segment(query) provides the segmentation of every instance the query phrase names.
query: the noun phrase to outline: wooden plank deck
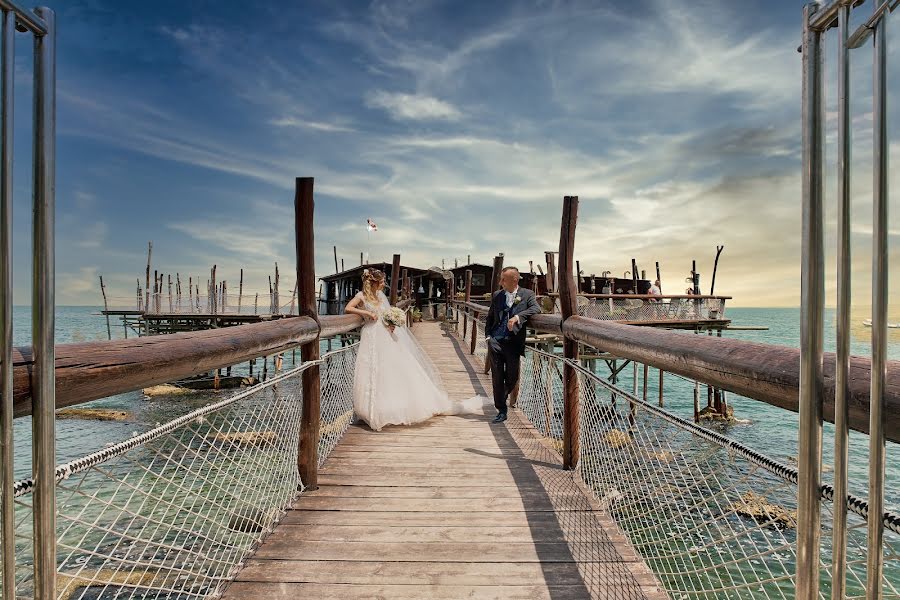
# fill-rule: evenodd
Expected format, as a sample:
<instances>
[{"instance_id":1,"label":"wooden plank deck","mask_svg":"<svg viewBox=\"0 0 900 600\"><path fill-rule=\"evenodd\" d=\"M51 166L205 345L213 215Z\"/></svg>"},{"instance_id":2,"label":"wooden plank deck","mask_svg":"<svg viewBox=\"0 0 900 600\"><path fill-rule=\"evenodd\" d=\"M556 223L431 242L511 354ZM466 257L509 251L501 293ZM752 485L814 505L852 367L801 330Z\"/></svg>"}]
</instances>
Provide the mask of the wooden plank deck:
<instances>
[{"instance_id":1,"label":"wooden plank deck","mask_svg":"<svg viewBox=\"0 0 900 600\"><path fill-rule=\"evenodd\" d=\"M414 427L390 427L377 434L363 426L352 426L319 474L320 489L302 495L228 588L223 598L341 598L444 598L613 599L665 598L654 577L615 526L561 466L558 456L545 445L527 421L514 410L504 425L489 424L496 411L486 403L485 414L438 417ZM447 388L455 399L488 394L490 382L460 341L444 332L437 323L428 322L415 325L414 332L441 373Z\"/></svg>"}]
</instances>

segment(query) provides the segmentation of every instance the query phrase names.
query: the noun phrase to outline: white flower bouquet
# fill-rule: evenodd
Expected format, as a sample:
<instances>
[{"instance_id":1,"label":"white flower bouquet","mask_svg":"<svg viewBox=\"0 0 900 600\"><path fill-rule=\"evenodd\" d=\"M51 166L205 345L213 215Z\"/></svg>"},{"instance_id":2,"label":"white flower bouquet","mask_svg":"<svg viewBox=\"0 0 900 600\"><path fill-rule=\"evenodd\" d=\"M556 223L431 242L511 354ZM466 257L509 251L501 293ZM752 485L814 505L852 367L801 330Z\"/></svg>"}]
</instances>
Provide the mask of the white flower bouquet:
<instances>
[{"instance_id":1,"label":"white flower bouquet","mask_svg":"<svg viewBox=\"0 0 900 600\"><path fill-rule=\"evenodd\" d=\"M406 312L398 307L392 307L382 315L382 320L386 327L402 327L406 325Z\"/></svg>"}]
</instances>

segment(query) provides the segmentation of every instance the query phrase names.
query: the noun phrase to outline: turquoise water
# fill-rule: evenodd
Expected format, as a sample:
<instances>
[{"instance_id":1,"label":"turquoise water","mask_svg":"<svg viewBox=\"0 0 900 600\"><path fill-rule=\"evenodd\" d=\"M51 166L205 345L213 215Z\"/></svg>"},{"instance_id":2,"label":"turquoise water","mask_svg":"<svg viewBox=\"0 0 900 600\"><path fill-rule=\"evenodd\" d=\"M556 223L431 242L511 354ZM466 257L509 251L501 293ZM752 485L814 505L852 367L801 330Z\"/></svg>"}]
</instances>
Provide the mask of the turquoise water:
<instances>
[{"instance_id":1,"label":"turquoise water","mask_svg":"<svg viewBox=\"0 0 900 600\"><path fill-rule=\"evenodd\" d=\"M139 391L92 402L92 406L115 408L130 411L131 419L123 422L104 422L81 420L58 420L57 425L57 457L59 462L68 461L152 427L205 404L218 396L216 392L204 392L185 396L148 398ZM789 464L797 454L797 414L729 393L729 401L734 408L736 418L750 422L722 427L725 433L748 446ZM725 333L731 338L795 347L799 345L799 308L728 308L728 315L735 325L761 325L770 327L768 331L747 331ZM102 340L107 338L106 324L99 307L57 307L56 343ZM868 436L851 432L851 491L865 497L867 475ZM693 385L669 375L665 381L666 407L684 418L691 418L693 411ZM887 443L887 476L888 507L900 511L900 445ZM15 432L17 453L16 466L17 477L27 477L30 470L30 418L16 419ZM14 344L29 345L31 311L26 307L15 307L14 312ZM853 354L869 356L869 330L861 325L867 314L854 315ZM826 423L824 431L824 460L827 465L833 464L833 427ZM826 351L834 351L834 311L826 311ZM892 330L889 346L889 358L900 359L900 330ZM654 399L658 384L657 374L651 369L648 396ZM620 375L620 385L627 390L631 390L631 367ZM125 336L121 323L112 321L113 339L121 339ZM826 479L832 474L826 467Z\"/></svg>"},{"instance_id":2,"label":"turquoise water","mask_svg":"<svg viewBox=\"0 0 900 600\"><path fill-rule=\"evenodd\" d=\"M738 424L713 426L718 430L752 448L786 464L796 466L798 427L798 414L774 407L765 403L729 393L728 402L734 409L736 418L743 422ZM768 331L737 331L722 333L730 338L799 348L799 308L727 308L727 315L735 325L756 325L769 327ZM850 491L860 497L867 497L869 436L850 431ZM693 419L693 383L678 379L667 374L664 378L664 391L666 408L680 417ZM900 511L900 445L888 442L886 446L886 498L889 510ZM851 353L860 356L870 356L870 329L863 326L862 322L868 315L854 314ZM831 482L834 449L834 426L826 422L823 429L823 456L825 481ZM835 351L835 331L834 310L827 310L825 317L825 352ZM900 359L900 330L891 330L888 355L890 359ZM630 391L633 386L633 371L629 365L620 375L619 386ZM658 391L658 372L650 369L648 399L655 401ZM706 405L706 390L701 385L701 407ZM684 335L695 335L686 331Z\"/></svg>"}]
</instances>

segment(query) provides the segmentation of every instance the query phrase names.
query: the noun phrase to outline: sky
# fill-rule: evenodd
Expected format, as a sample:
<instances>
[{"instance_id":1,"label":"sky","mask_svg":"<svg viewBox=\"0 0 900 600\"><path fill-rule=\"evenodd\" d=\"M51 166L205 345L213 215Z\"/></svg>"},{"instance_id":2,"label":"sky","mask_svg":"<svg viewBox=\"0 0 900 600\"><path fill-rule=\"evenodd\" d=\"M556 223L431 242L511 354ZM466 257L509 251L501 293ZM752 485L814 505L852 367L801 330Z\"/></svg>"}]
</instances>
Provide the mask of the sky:
<instances>
[{"instance_id":1,"label":"sky","mask_svg":"<svg viewBox=\"0 0 900 600\"><path fill-rule=\"evenodd\" d=\"M586 274L629 271L632 257L651 274L659 261L664 292L682 293L692 260L697 260L703 292L708 292L716 245L724 245L716 279L716 293L732 295L737 306L798 306L800 293L800 1L789 0L656 0L572 2L542 1L461 2L449 0L256 2L196 1L46 0L58 12L57 303L99 305L98 275L103 275L110 297L129 303L144 272L148 240L153 242L153 269L206 281L212 264L233 292L243 267L246 291L263 291L277 261L288 295L294 283L293 188L297 176L315 177L317 275L334 272L333 245L349 268L366 251L373 262L400 252L404 264L423 267L471 260L489 264L498 252L520 268L557 249L563 195L580 196L575 255ZM871 281L871 48L853 53L853 212L854 302L868 305ZM18 305L30 298L30 42L24 34L17 40L14 281ZM826 44L828 303L834 298L834 45ZM899 53L900 15L890 23L890 55ZM896 200L891 203L891 259L897 261ZM891 106L891 147L900 140L900 119ZM896 56L888 73L891 90L898 86ZM872 10L869 2L853 14L857 24ZM379 231L367 237L366 218L376 221ZM891 297L900 289L900 277L892 278Z\"/></svg>"}]
</instances>

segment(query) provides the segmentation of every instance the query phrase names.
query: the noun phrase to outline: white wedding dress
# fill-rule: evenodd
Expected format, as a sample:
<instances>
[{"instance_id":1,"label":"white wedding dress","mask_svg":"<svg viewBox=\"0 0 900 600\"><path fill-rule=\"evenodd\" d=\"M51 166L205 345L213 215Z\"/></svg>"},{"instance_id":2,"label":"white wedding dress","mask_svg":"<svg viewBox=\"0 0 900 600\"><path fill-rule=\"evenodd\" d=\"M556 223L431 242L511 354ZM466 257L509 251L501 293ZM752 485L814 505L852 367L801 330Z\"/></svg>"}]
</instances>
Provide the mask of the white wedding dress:
<instances>
[{"instance_id":1,"label":"white wedding dress","mask_svg":"<svg viewBox=\"0 0 900 600\"><path fill-rule=\"evenodd\" d=\"M361 292L357 296L363 299L364 308L379 316L375 321L367 321L363 326L356 360L353 396L355 415L377 432L387 425L407 425L425 421L436 415L472 413L480 413L485 398L477 396L464 401L452 401L442 386L438 372L408 328L398 326L393 333L382 323L381 315L391 307L383 292L378 292L379 303L375 305L365 300Z\"/></svg>"}]
</instances>

